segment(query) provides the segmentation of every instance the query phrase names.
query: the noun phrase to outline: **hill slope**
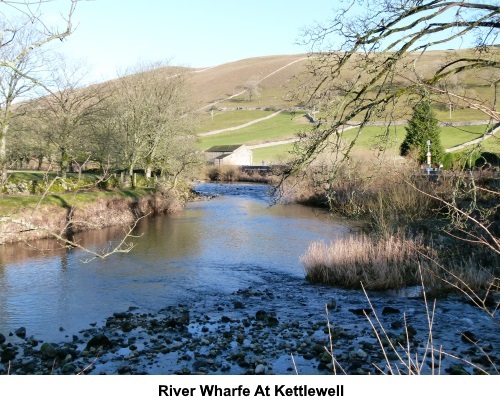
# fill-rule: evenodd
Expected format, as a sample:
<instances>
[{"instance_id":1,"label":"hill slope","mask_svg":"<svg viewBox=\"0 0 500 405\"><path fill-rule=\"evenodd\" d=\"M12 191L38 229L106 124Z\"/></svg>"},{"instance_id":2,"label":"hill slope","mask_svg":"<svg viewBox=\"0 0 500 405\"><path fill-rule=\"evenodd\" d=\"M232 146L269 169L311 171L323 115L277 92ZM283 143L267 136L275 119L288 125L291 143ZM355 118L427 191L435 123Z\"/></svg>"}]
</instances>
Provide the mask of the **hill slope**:
<instances>
[{"instance_id":1,"label":"hill slope","mask_svg":"<svg viewBox=\"0 0 500 405\"><path fill-rule=\"evenodd\" d=\"M303 55L282 55L251 58L204 69L194 70L190 78L195 104L199 111L199 121L196 132L204 135L200 142L202 148L222 142L240 141L252 146L283 139L292 139L297 131L307 129L307 123L303 120L300 125L290 125L279 115L274 117L272 112L284 109L299 109L301 104L299 100L295 100L290 97L301 80L311 80L311 75L307 73L311 60ZM484 121L490 118L479 110L463 109L451 111L444 103L434 105L439 120L444 123L471 121ZM477 77L472 73L460 78L459 85L481 98L487 100L493 99L493 88L485 78ZM431 51L424 54L419 62L422 70L435 69L457 52L454 51ZM289 144L254 150L260 160L271 160L274 155L283 155L283 152L291 149ZM447 143L455 145L460 143L461 139L447 139ZM281 125L287 126L281 132L275 129ZM470 52L465 50L458 53L466 55ZM469 140L480 135L473 135ZM302 116L307 112L301 111Z\"/></svg>"}]
</instances>

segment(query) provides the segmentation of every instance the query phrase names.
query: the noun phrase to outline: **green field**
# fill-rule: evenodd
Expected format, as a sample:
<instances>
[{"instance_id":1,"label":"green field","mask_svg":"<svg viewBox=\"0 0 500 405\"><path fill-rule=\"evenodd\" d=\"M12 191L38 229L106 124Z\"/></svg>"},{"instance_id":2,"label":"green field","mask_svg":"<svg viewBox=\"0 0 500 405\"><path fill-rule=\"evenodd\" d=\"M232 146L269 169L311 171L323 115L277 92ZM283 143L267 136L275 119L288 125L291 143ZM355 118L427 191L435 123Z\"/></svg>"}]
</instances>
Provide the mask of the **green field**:
<instances>
[{"instance_id":1,"label":"green field","mask_svg":"<svg viewBox=\"0 0 500 405\"><path fill-rule=\"evenodd\" d=\"M251 121L259 119L270 115L274 113L274 111L255 110L241 110L219 111L215 110L213 113L213 120L211 112L205 111L202 114L200 122L196 129L196 133L203 133L241 125Z\"/></svg>"},{"instance_id":2,"label":"green field","mask_svg":"<svg viewBox=\"0 0 500 405\"><path fill-rule=\"evenodd\" d=\"M209 136L199 138L200 149L205 150L216 145L225 145L238 144L253 145L267 142L293 138L298 131L310 129L310 126L303 116L304 112L284 112L271 119L234 131L230 131L220 134Z\"/></svg>"},{"instance_id":3,"label":"green field","mask_svg":"<svg viewBox=\"0 0 500 405\"><path fill-rule=\"evenodd\" d=\"M497 153L500 154L500 139L497 132L497 136L489 138L481 142L480 145L482 149L483 150L487 152Z\"/></svg>"},{"instance_id":4,"label":"green field","mask_svg":"<svg viewBox=\"0 0 500 405\"><path fill-rule=\"evenodd\" d=\"M474 125L476 126L456 127L441 127L441 142L444 148L450 148L481 137L486 132L487 125Z\"/></svg>"},{"instance_id":5,"label":"green field","mask_svg":"<svg viewBox=\"0 0 500 405\"><path fill-rule=\"evenodd\" d=\"M254 165L260 165L263 160L265 165L281 163L291 158L290 151L294 150L293 149L293 144L289 144L278 145L255 149L253 151L253 159Z\"/></svg>"},{"instance_id":6,"label":"green field","mask_svg":"<svg viewBox=\"0 0 500 405\"><path fill-rule=\"evenodd\" d=\"M406 133L404 125L391 127L387 135L384 127L376 126L364 127L357 140L355 148L372 150L386 148L394 155L399 155L399 147L404 139ZM441 127L441 143L445 149L467 142L482 136L486 128L486 125L475 125L477 126L455 127ZM263 160L266 162L280 162L289 157L289 153L293 148L293 144L287 144L255 149L253 151L253 156L254 164L259 164ZM492 152L500 152L500 141L491 138L482 143L484 149ZM344 139L348 142L352 140L356 134L356 129L352 129L344 131Z\"/></svg>"},{"instance_id":7,"label":"green field","mask_svg":"<svg viewBox=\"0 0 500 405\"><path fill-rule=\"evenodd\" d=\"M405 125L391 127L387 135L384 127L365 127L362 131L357 141L357 147L361 147L369 149L373 149L379 146L383 146L385 141L389 148L399 146L406 136ZM450 127L441 127L440 138L443 148L448 148L459 145L477 138L483 135L486 129L487 125L476 125L474 126ZM356 129L352 129L345 132L345 138L350 141L354 138Z\"/></svg>"}]
</instances>

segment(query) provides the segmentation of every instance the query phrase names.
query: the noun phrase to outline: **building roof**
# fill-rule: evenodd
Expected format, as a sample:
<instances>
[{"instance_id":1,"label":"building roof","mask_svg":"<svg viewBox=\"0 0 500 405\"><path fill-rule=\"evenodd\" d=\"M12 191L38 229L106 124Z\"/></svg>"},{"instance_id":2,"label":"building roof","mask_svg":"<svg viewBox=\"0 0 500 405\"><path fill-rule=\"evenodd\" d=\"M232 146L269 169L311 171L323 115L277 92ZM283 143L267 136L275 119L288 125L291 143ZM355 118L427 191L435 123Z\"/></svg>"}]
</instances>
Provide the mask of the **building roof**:
<instances>
[{"instance_id":1,"label":"building roof","mask_svg":"<svg viewBox=\"0 0 500 405\"><path fill-rule=\"evenodd\" d=\"M219 155L214 158L220 160L221 160L231 155L231 153L225 153L220 155Z\"/></svg>"},{"instance_id":2,"label":"building roof","mask_svg":"<svg viewBox=\"0 0 500 405\"><path fill-rule=\"evenodd\" d=\"M244 146L240 144L238 145L217 145L212 147L205 151L208 152L216 152L227 153L234 152L234 151L242 146Z\"/></svg>"}]
</instances>

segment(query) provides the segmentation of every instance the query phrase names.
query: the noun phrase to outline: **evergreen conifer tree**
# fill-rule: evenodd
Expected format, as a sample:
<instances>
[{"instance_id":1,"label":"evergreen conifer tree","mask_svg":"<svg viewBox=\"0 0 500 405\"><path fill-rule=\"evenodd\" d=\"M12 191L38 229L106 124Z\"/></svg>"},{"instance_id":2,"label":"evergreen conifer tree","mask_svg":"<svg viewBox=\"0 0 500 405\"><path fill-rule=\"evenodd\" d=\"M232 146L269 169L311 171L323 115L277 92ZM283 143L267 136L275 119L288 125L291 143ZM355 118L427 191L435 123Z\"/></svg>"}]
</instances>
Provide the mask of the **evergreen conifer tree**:
<instances>
[{"instance_id":1,"label":"evergreen conifer tree","mask_svg":"<svg viewBox=\"0 0 500 405\"><path fill-rule=\"evenodd\" d=\"M439 136L440 130L436 117L431 105L428 101L421 101L414 107L412 116L406 128L406 137L400 147L400 152L402 156L406 156L413 150L418 150L418 161L422 163L426 162L427 146L427 140L431 141L430 149L432 156L432 163L435 165L442 161L444 150L441 144Z\"/></svg>"}]
</instances>

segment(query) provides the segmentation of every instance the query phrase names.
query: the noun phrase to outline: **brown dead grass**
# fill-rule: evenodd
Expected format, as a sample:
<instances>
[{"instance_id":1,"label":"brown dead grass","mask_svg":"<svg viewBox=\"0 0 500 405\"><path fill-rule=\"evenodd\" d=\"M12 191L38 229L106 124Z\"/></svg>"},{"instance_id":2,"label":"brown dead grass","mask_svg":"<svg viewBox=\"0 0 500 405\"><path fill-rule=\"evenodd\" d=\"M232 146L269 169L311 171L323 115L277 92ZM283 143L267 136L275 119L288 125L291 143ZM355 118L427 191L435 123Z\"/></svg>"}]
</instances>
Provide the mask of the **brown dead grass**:
<instances>
[{"instance_id":1,"label":"brown dead grass","mask_svg":"<svg viewBox=\"0 0 500 405\"><path fill-rule=\"evenodd\" d=\"M358 289L363 287L368 290L398 289L408 286L422 284L431 289L461 289L465 288L475 291L489 288L495 284L495 271L483 267L472 258L458 258L443 265L438 251L424 245L422 236L412 239L396 236L392 236L386 239L379 239L371 235L361 235L333 241L328 244L321 242L313 242L300 259L305 269L306 277L312 282L340 286L347 288Z\"/></svg>"},{"instance_id":2,"label":"brown dead grass","mask_svg":"<svg viewBox=\"0 0 500 405\"><path fill-rule=\"evenodd\" d=\"M255 172L249 173L241 170L238 166L226 165L222 165L220 166L210 166L206 168L205 176L208 180L213 181L236 182L247 182L268 183L274 180L270 175L263 173Z\"/></svg>"},{"instance_id":3,"label":"brown dead grass","mask_svg":"<svg viewBox=\"0 0 500 405\"><path fill-rule=\"evenodd\" d=\"M418 269L418 258L416 254L416 243L408 240L402 240L392 237L386 240L375 241L371 238L366 236L357 237L351 236L350 238L338 240L327 245L323 242L312 242L307 251L300 259L306 270L307 278L313 282L318 282L350 288L361 288L361 283L369 290L378 290L392 288L400 288L415 282Z\"/></svg>"},{"instance_id":4,"label":"brown dead grass","mask_svg":"<svg viewBox=\"0 0 500 405\"><path fill-rule=\"evenodd\" d=\"M276 56L269 56L246 59L217 66L212 68L192 75L190 81L195 91L196 102L200 107L218 100L223 100L242 91L245 84L252 79L261 79L291 62L305 57L305 55L278 55ZM284 103L283 96L285 91L283 87L289 79L295 75L305 67L304 63L298 62L268 78L260 83L259 87L263 89L266 94L275 92L273 102L279 107L283 107ZM251 105L265 107L269 107L269 105L260 105L257 98ZM231 105L238 106L240 102L231 102ZM277 89L276 93L273 89Z\"/></svg>"}]
</instances>

